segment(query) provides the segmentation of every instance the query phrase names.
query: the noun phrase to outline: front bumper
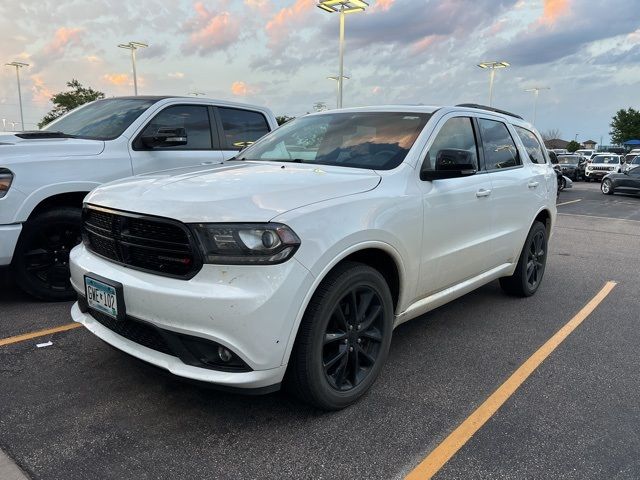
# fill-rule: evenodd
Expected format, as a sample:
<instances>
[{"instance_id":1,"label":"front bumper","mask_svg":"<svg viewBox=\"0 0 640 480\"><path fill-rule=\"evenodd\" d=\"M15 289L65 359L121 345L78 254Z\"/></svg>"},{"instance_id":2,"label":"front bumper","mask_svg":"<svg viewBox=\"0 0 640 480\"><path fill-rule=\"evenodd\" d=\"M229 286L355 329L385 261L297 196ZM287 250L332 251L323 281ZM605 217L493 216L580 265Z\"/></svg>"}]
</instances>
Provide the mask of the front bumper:
<instances>
[{"instance_id":1,"label":"front bumper","mask_svg":"<svg viewBox=\"0 0 640 480\"><path fill-rule=\"evenodd\" d=\"M609 174L616 172L614 171L604 171L596 170L588 171L588 169L585 173L585 176L589 178L601 180L600 179Z\"/></svg>"},{"instance_id":2,"label":"front bumper","mask_svg":"<svg viewBox=\"0 0 640 480\"><path fill-rule=\"evenodd\" d=\"M72 309L72 318L85 326L99 338L133 356L183 377L233 388L257 389L280 383L286 370L285 352L296 319L300 313L304 296L314 281L310 272L294 259L279 265L265 266L237 266L205 265L199 273L190 280L175 279L138 271L112 263L93 254L81 244L71 252L70 262L72 286L84 296L84 274L92 273L123 284L124 303L127 315L169 331L210 340L228 348L241 358L252 370L247 372L231 372L187 365L177 357L144 346L118 334L93 318L90 313L83 313L76 303Z\"/></svg>"},{"instance_id":3,"label":"front bumper","mask_svg":"<svg viewBox=\"0 0 640 480\"><path fill-rule=\"evenodd\" d=\"M22 224L13 224L11 225L0 225L0 266L8 265L11 263L15 248L22 229Z\"/></svg>"}]
</instances>

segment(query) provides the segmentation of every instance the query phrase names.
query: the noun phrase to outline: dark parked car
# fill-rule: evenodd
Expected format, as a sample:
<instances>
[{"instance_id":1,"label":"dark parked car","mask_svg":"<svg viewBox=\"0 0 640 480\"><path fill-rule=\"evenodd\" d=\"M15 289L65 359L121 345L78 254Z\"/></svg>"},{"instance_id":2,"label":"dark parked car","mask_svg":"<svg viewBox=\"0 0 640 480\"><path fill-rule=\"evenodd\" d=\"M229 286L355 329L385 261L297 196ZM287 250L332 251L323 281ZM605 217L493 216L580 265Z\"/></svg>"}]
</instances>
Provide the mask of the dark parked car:
<instances>
[{"instance_id":1,"label":"dark parked car","mask_svg":"<svg viewBox=\"0 0 640 480\"><path fill-rule=\"evenodd\" d=\"M584 176L586 162L585 158L579 155L558 155L557 158L562 171L562 174L570 178L575 181L580 179L584 179L585 175Z\"/></svg>"},{"instance_id":2,"label":"dark parked car","mask_svg":"<svg viewBox=\"0 0 640 480\"><path fill-rule=\"evenodd\" d=\"M610 195L614 193L640 193L640 168L636 168L624 173L612 173L605 176L602 181L601 186L601 191L605 194Z\"/></svg>"}]
</instances>

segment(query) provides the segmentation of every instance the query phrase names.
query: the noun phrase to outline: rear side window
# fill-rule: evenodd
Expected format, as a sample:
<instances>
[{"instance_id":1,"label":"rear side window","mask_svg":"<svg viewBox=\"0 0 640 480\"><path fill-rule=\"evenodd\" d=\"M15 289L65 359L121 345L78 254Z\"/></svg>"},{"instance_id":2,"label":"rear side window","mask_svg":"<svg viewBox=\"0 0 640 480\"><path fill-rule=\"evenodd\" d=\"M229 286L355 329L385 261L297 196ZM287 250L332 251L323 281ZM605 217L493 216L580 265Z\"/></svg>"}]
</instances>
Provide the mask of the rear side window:
<instances>
[{"instance_id":1,"label":"rear side window","mask_svg":"<svg viewBox=\"0 0 640 480\"><path fill-rule=\"evenodd\" d=\"M261 113L245 110L219 107L218 110L222 124L223 130L222 148L228 150L240 150L250 145L270 131L269 127L265 118Z\"/></svg>"},{"instance_id":2,"label":"rear side window","mask_svg":"<svg viewBox=\"0 0 640 480\"><path fill-rule=\"evenodd\" d=\"M545 164L546 162L541 145L534 133L524 128L515 125L515 129L526 149L529 157L532 162L538 164Z\"/></svg>"},{"instance_id":3,"label":"rear side window","mask_svg":"<svg viewBox=\"0 0 640 480\"><path fill-rule=\"evenodd\" d=\"M455 117L446 121L438 133L424 160L422 170L435 170L438 163L438 169L443 169L443 163L446 163L450 159L460 159L461 155L467 156L476 169L478 169L476 142L471 119L468 117Z\"/></svg>"},{"instance_id":4,"label":"rear side window","mask_svg":"<svg viewBox=\"0 0 640 480\"><path fill-rule=\"evenodd\" d=\"M491 170L515 167L521 165L516 146L505 124L499 121L484 119L478 119L483 146L483 150L486 170Z\"/></svg>"},{"instance_id":5,"label":"rear side window","mask_svg":"<svg viewBox=\"0 0 640 480\"><path fill-rule=\"evenodd\" d=\"M205 150L212 149L212 142L210 121L207 106L191 105L178 105L168 107L163 110L154 117L145 128L135 144L135 149L146 149L140 140L141 137L150 136L157 134L160 128L185 128L187 136L187 145L155 147L154 150Z\"/></svg>"}]
</instances>

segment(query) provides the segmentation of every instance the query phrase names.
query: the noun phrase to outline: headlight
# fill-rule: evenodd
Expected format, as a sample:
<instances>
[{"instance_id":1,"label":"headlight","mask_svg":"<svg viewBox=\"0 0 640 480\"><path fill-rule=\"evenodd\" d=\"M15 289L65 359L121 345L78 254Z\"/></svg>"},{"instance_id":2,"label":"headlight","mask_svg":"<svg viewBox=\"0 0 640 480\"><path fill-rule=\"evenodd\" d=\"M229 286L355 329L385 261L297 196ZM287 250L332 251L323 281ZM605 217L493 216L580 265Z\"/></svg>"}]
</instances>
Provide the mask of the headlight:
<instances>
[{"instance_id":1,"label":"headlight","mask_svg":"<svg viewBox=\"0 0 640 480\"><path fill-rule=\"evenodd\" d=\"M11 185L12 181L14 177L13 173L9 170L5 168L0 168L0 198L4 197L8 191Z\"/></svg>"},{"instance_id":2,"label":"headlight","mask_svg":"<svg viewBox=\"0 0 640 480\"><path fill-rule=\"evenodd\" d=\"M205 263L235 265L272 264L276 264L284 262L292 256L300 245L300 238L286 225L274 223L258 224L216 224L195 224L191 225L202 251Z\"/></svg>"}]
</instances>

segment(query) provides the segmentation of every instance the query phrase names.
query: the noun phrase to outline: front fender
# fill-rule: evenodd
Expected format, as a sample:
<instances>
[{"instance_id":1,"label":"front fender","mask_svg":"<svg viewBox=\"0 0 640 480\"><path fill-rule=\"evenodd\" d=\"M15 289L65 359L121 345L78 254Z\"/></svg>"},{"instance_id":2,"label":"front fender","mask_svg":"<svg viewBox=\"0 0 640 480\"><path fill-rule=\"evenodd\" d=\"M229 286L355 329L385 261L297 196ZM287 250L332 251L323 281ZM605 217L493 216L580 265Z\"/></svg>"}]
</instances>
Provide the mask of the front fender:
<instances>
[{"instance_id":1,"label":"front fender","mask_svg":"<svg viewBox=\"0 0 640 480\"><path fill-rule=\"evenodd\" d=\"M55 195L80 192L89 192L101 184L98 182L78 181L53 184L44 186L32 192L26 198L16 213L13 222L16 223L26 221L35 208L43 201Z\"/></svg>"}]
</instances>

